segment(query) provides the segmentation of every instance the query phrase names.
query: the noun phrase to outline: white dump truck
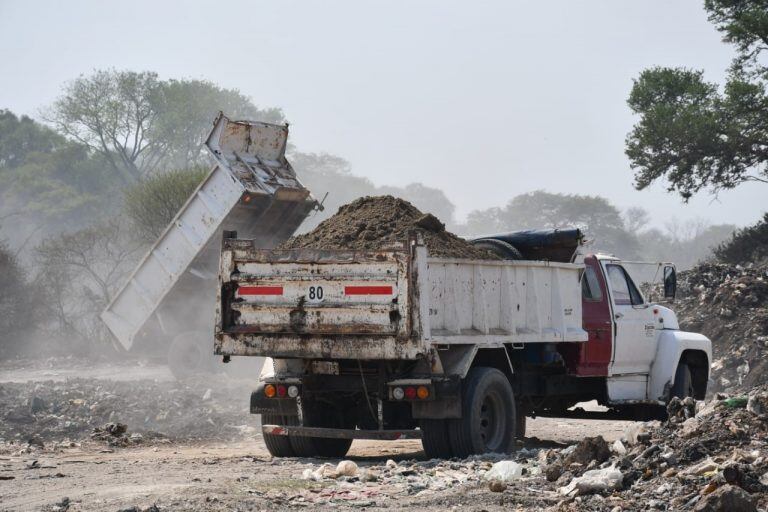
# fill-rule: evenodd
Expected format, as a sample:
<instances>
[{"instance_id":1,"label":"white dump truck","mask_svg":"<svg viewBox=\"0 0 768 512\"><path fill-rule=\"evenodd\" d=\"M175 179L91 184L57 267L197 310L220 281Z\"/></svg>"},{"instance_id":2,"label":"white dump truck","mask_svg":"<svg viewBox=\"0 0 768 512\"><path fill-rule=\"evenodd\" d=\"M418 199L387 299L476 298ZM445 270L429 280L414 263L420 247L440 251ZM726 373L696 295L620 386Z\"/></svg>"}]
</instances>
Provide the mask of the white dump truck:
<instances>
[{"instance_id":1,"label":"white dump truck","mask_svg":"<svg viewBox=\"0 0 768 512\"><path fill-rule=\"evenodd\" d=\"M289 126L252 121L232 121L220 112L205 143L215 162L213 168L148 252L100 317L126 350L138 345L152 352L166 352L171 369L180 377L192 375L210 364L220 238L225 230L236 230L253 239L262 247L273 247L291 236L310 212L318 207L318 203L300 182L285 155Z\"/></svg>"},{"instance_id":2,"label":"white dump truck","mask_svg":"<svg viewBox=\"0 0 768 512\"><path fill-rule=\"evenodd\" d=\"M262 430L267 448L275 456L344 456L353 439L421 438L428 457L461 457L484 452L510 452L525 429L526 416L640 419L664 415L666 403L674 396L704 398L711 361L711 342L703 335L681 331L672 310L647 300L617 257L579 254L579 230L506 234L474 240L475 244L497 254L501 259L475 260L431 257L416 233L400 247L353 251L312 249L266 250L256 241L227 236L222 243L215 334L215 353L224 356L262 356L271 358L272 366L251 395L251 413L262 414ZM673 299L676 285L675 268L662 267L664 297ZM607 409L603 412L589 412L573 408L576 403L596 400Z\"/></svg>"}]
</instances>

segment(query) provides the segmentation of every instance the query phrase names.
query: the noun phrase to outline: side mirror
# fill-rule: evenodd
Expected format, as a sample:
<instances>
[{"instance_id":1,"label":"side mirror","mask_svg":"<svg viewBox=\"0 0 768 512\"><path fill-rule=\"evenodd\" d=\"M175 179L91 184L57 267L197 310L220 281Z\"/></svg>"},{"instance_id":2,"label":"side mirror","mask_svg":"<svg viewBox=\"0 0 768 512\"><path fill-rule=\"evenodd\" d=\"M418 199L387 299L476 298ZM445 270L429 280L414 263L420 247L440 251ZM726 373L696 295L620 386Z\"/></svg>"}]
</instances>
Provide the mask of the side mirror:
<instances>
[{"instance_id":1,"label":"side mirror","mask_svg":"<svg viewBox=\"0 0 768 512\"><path fill-rule=\"evenodd\" d=\"M664 266L664 299L671 301L675 299L676 293L677 282L676 277L676 271L675 267L671 266Z\"/></svg>"}]
</instances>

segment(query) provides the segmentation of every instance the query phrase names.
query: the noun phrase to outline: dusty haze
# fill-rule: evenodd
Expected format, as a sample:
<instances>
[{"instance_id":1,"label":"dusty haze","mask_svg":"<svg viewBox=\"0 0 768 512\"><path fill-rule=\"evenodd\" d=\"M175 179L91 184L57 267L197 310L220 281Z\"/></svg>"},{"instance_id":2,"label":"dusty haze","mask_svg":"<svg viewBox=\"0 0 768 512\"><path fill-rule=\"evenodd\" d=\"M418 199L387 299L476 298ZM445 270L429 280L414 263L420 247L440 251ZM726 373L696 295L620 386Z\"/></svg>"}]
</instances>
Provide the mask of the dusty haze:
<instances>
[{"instance_id":1,"label":"dusty haze","mask_svg":"<svg viewBox=\"0 0 768 512\"><path fill-rule=\"evenodd\" d=\"M125 3L122 11L111 5L86 2L0 2L0 107L35 116L60 93L61 83L98 68L157 70L163 78L204 78L247 94L259 105L282 107L292 124L292 142L305 151L327 151L351 160L353 173L372 179L378 185L404 185L415 180L442 189L456 206L459 221L471 210L503 205L511 196L543 188L554 192L604 195L621 209L638 205L650 210L653 224L662 228L670 216L685 219L703 217L714 223L751 224L758 219L754 205L763 198L760 186L747 184L714 199L703 194L685 205L658 185L647 191L635 192L623 142L634 121L625 103L634 77L644 68L659 65L704 68L709 80L721 81L732 57L732 47L723 44L698 1L590 4L556 1L541 3L493 1L468 6L453 2L390 2L378 6L348 1L313 3L230 2L223 8L204 2L162 3L143 1Z\"/></svg>"}]
</instances>

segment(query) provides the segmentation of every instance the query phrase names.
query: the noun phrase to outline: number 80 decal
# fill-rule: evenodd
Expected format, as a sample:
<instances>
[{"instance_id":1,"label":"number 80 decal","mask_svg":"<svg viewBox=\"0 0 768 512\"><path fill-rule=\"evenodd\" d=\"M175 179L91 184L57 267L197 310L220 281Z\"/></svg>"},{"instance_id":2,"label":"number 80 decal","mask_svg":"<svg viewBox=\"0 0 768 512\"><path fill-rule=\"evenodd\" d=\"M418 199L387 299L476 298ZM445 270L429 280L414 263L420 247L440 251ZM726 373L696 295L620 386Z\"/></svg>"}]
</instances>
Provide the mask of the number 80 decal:
<instances>
[{"instance_id":1,"label":"number 80 decal","mask_svg":"<svg viewBox=\"0 0 768 512\"><path fill-rule=\"evenodd\" d=\"M311 300L322 300L324 294L322 286L310 286L308 292L308 298Z\"/></svg>"}]
</instances>

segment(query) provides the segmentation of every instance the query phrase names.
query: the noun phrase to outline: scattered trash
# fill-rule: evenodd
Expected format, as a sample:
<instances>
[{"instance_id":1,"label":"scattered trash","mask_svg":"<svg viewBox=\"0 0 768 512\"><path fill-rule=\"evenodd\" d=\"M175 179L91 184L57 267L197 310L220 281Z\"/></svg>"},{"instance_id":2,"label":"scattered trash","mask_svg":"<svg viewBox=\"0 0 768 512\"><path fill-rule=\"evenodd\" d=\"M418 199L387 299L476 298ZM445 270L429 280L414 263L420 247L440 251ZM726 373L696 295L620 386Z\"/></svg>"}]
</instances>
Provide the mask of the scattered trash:
<instances>
[{"instance_id":1,"label":"scattered trash","mask_svg":"<svg viewBox=\"0 0 768 512\"><path fill-rule=\"evenodd\" d=\"M675 310L682 328L695 332L700 332L711 339L713 348L712 375L713 385L709 388L710 393L721 391L733 393L768 383L768 358L763 356L768 346L768 266L748 266L705 263L678 274L678 297L675 303Z\"/></svg>"},{"instance_id":2,"label":"scattered trash","mask_svg":"<svg viewBox=\"0 0 768 512\"><path fill-rule=\"evenodd\" d=\"M496 462L487 473L482 477L486 480L493 481L493 480L506 483L521 477L523 473L523 466L517 462L507 460Z\"/></svg>"},{"instance_id":3,"label":"scattered trash","mask_svg":"<svg viewBox=\"0 0 768 512\"><path fill-rule=\"evenodd\" d=\"M757 508L755 504L755 500L745 491L739 487L726 484L718 488L700 500L694 509L695 512L756 512Z\"/></svg>"},{"instance_id":4,"label":"scattered trash","mask_svg":"<svg viewBox=\"0 0 768 512\"><path fill-rule=\"evenodd\" d=\"M167 438L172 440L237 439L251 437L253 433L242 429L242 425L252 423L254 419L243 404L227 400L214 400L206 397L211 385L212 375L204 382L160 382L152 380L136 380L116 381L89 379L0 384L0 442L25 442L40 447L50 442L76 441L91 438L117 446ZM222 378L222 384L216 383L218 389L231 385ZM123 434L116 432L114 428L124 428Z\"/></svg>"},{"instance_id":5,"label":"scattered trash","mask_svg":"<svg viewBox=\"0 0 768 512\"><path fill-rule=\"evenodd\" d=\"M623 479L623 475L621 471L613 467L587 471L580 477L574 478L567 486L560 488L560 493L569 496L577 496L590 493L617 489L622 486Z\"/></svg>"},{"instance_id":6,"label":"scattered trash","mask_svg":"<svg viewBox=\"0 0 768 512\"><path fill-rule=\"evenodd\" d=\"M343 460L338 463L336 470L336 476L345 476L352 477L357 476L358 472L358 467L356 463L352 461L348 460Z\"/></svg>"},{"instance_id":7,"label":"scattered trash","mask_svg":"<svg viewBox=\"0 0 768 512\"><path fill-rule=\"evenodd\" d=\"M746 408L748 401L747 397L732 397L734 398L729 398L723 401L724 405L731 408Z\"/></svg>"}]
</instances>

